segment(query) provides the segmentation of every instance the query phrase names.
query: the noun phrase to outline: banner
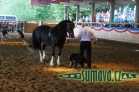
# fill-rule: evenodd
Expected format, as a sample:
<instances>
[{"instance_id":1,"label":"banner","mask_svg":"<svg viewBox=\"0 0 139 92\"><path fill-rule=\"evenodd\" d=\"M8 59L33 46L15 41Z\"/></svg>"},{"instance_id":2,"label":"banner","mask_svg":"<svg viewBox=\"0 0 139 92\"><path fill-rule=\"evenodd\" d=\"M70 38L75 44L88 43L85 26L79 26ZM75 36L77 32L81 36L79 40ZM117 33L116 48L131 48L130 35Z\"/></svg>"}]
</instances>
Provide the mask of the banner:
<instances>
[{"instance_id":1,"label":"banner","mask_svg":"<svg viewBox=\"0 0 139 92\"><path fill-rule=\"evenodd\" d=\"M42 0L31 0L31 4L34 5L38 6L42 5ZM44 1L45 0L43 0L43 1Z\"/></svg>"},{"instance_id":2,"label":"banner","mask_svg":"<svg viewBox=\"0 0 139 92\"><path fill-rule=\"evenodd\" d=\"M70 3L70 0L60 0L60 2L66 2Z\"/></svg>"},{"instance_id":3,"label":"banner","mask_svg":"<svg viewBox=\"0 0 139 92\"><path fill-rule=\"evenodd\" d=\"M94 26L89 26L89 28L96 30L94 31L99 31L103 30L104 31L109 32L113 30L119 33L122 33L128 31L133 34L139 34L139 28L133 28L119 27L108 27ZM83 27L80 25L76 25L76 28L81 29Z\"/></svg>"},{"instance_id":4,"label":"banner","mask_svg":"<svg viewBox=\"0 0 139 92\"><path fill-rule=\"evenodd\" d=\"M59 4L60 2L60 0L49 0L49 3L54 4Z\"/></svg>"},{"instance_id":5,"label":"banner","mask_svg":"<svg viewBox=\"0 0 139 92\"><path fill-rule=\"evenodd\" d=\"M135 34L139 34L139 28L129 28L127 29L130 33Z\"/></svg>"},{"instance_id":6,"label":"banner","mask_svg":"<svg viewBox=\"0 0 139 92\"><path fill-rule=\"evenodd\" d=\"M102 29L102 27L100 26L94 26L91 28L97 31L103 30Z\"/></svg>"},{"instance_id":7,"label":"banner","mask_svg":"<svg viewBox=\"0 0 139 92\"><path fill-rule=\"evenodd\" d=\"M117 32L121 33L126 31L127 29L128 28L116 27L113 29Z\"/></svg>"},{"instance_id":8,"label":"banner","mask_svg":"<svg viewBox=\"0 0 139 92\"><path fill-rule=\"evenodd\" d=\"M37 6L45 5L54 4L59 4L61 2L68 2L69 4L70 0L31 0L31 4Z\"/></svg>"},{"instance_id":9,"label":"banner","mask_svg":"<svg viewBox=\"0 0 139 92\"><path fill-rule=\"evenodd\" d=\"M102 29L105 31L109 32L113 30L113 27L103 27Z\"/></svg>"}]
</instances>

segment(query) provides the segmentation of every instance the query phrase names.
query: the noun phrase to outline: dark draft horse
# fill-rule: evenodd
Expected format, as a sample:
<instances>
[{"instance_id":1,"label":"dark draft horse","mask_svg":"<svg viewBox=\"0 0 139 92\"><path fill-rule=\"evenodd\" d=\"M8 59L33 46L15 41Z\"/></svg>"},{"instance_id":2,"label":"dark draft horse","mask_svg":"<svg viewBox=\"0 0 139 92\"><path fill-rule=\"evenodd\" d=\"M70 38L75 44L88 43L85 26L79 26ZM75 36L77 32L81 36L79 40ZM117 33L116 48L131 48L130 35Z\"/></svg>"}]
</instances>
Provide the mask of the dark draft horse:
<instances>
[{"instance_id":1,"label":"dark draft horse","mask_svg":"<svg viewBox=\"0 0 139 92\"><path fill-rule=\"evenodd\" d=\"M73 21L68 20L64 20L60 22L59 22L56 26L52 28L48 26L39 26L36 28L34 30L32 34L32 43L30 43L30 46L29 44L28 49L32 52L37 51L35 50L39 50L40 58L40 62L43 62L44 59L46 55L45 56L45 51L44 51L46 46L52 46L52 57L50 62L50 66L53 66L54 65L53 62L54 57L55 53L55 47L57 46L59 47L58 52L57 65L60 65L60 60L61 52L65 42L67 36L67 32L70 36L68 37L72 38L74 37L74 33L73 28L74 30L74 25ZM42 43L43 41L43 45Z\"/></svg>"}]
</instances>

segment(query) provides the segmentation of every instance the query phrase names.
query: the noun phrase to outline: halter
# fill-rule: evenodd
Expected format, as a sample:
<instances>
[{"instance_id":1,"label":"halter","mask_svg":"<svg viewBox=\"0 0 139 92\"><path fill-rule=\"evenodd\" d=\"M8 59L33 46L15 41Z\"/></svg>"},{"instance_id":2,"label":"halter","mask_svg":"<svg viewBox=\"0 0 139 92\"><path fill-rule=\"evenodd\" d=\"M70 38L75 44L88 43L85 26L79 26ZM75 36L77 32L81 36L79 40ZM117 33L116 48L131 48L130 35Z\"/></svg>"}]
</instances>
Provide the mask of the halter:
<instances>
[{"instance_id":1,"label":"halter","mask_svg":"<svg viewBox=\"0 0 139 92\"><path fill-rule=\"evenodd\" d=\"M74 32L71 32L70 27L72 27L72 24L71 26L72 23L68 23L66 28L67 30L65 31L69 33L69 37L70 35L70 34Z\"/></svg>"}]
</instances>

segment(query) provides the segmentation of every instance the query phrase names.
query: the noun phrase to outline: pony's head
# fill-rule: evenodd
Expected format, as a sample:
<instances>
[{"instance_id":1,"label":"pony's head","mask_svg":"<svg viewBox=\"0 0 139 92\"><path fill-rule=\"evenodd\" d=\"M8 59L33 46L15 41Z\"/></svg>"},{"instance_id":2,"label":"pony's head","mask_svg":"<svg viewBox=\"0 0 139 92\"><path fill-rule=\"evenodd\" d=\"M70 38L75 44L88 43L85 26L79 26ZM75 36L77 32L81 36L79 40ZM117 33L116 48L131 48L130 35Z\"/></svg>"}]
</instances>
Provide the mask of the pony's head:
<instances>
[{"instance_id":1,"label":"pony's head","mask_svg":"<svg viewBox=\"0 0 139 92\"><path fill-rule=\"evenodd\" d=\"M71 22L67 23L67 31L69 35L69 38L74 38L74 22L73 21L69 21Z\"/></svg>"}]
</instances>

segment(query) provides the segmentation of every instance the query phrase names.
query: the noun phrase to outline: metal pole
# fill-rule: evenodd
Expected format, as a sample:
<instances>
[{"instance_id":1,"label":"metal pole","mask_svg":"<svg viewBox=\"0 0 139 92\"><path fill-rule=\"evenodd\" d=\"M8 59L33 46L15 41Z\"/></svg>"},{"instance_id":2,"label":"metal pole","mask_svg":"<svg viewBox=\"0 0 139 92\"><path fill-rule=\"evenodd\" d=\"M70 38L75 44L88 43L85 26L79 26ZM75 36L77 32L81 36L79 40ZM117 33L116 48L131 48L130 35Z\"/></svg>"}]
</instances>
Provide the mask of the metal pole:
<instances>
[{"instance_id":1,"label":"metal pole","mask_svg":"<svg viewBox=\"0 0 139 92\"><path fill-rule=\"evenodd\" d=\"M81 6L77 5L76 14L76 22L79 22L79 7Z\"/></svg>"}]
</instances>

